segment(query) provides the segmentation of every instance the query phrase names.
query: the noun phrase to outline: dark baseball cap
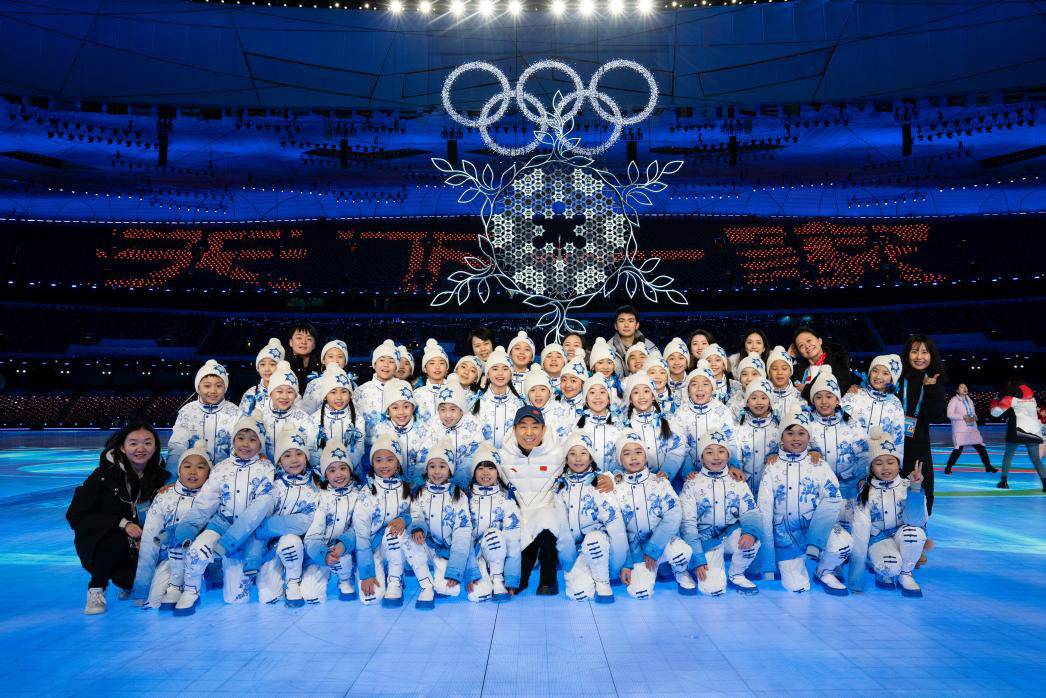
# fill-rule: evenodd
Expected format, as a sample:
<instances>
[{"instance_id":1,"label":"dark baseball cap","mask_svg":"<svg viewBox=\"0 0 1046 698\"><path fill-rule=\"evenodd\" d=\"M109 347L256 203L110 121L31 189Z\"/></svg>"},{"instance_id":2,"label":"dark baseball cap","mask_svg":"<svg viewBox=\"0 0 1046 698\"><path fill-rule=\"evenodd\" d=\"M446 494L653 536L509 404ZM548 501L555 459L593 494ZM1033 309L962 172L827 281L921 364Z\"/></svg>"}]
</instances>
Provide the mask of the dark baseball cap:
<instances>
[{"instance_id":1,"label":"dark baseball cap","mask_svg":"<svg viewBox=\"0 0 1046 698\"><path fill-rule=\"evenodd\" d=\"M545 421L541 410L532 406L523 406L518 409L513 420L513 425L517 425L525 418L532 418L539 424L544 425Z\"/></svg>"}]
</instances>

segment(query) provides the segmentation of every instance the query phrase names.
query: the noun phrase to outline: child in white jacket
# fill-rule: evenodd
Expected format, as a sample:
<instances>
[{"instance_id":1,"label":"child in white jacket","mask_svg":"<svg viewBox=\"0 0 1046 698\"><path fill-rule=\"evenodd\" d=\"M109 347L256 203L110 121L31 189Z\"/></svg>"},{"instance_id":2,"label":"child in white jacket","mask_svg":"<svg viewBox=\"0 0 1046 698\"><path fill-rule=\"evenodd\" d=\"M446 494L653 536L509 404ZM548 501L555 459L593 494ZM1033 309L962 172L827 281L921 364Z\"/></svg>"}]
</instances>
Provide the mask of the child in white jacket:
<instances>
[{"instance_id":1,"label":"child in white jacket","mask_svg":"<svg viewBox=\"0 0 1046 698\"><path fill-rule=\"evenodd\" d=\"M414 397L417 405L419 419L426 425L436 418L436 414L440 392L445 387L450 369L449 359L443 347L433 338L429 338L426 342L421 364L421 370L424 383L414 389Z\"/></svg>"},{"instance_id":2,"label":"child in white jacket","mask_svg":"<svg viewBox=\"0 0 1046 698\"><path fill-rule=\"evenodd\" d=\"M425 559L425 575L416 570L421 588L415 607L423 610L434 609L434 593L450 596L456 596L462 585L476 580L468 577L468 564L473 536L471 516L468 499L463 491L451 481L456 461L453 443L447 440L428 454L424 484L415 491L412 497L409 545L416 559ZM434 577L427 577L429 562L434 566Z\"/></svg>"},{"instance_id":3,"label":"child in white jacket","mask_svg":"<svg viewBox=\"0 0 1046 698\"><path fill-rule=\"evenodd\" d=\"M375 427L385 413L387 407L384 403L384 388L386 383L395 377L402 357L400 351L391 339L387 339L372 351L372 366L374 373L372 379L361 385L354 393L354 399L357 411L365 422L365 449L369 452L375 433Z\"/></svg>"},{"instance_id":4,"label":"child in white jacket","mask_svg":"<svg viewBox=\"0 0 1046 698\"><path fill-rule=\"evenodd\" d=\"M647 451L647 464L653 474L662 475L672 481L676 481L687 454L687 442L681 426L669 415L663 413L656 399L654 384L647 374L641 371L626 377L623 388L624 397L628 405L626 413L628 428L642 437Z\"/></svg>"},{"instance_id":5,"label":"child in white jacket","mask_svg":"<svg viewBox=\"0 0 1046 698\"><path fill-rule=\"evenodd\" d=\"M256 355L255 366L259 376L259 382L246 390L242 396L239 404L240 414L251 414L268 399L268 383L271 376L275 371L277 364L285 359L285 350L278 338L270 338L267 344Z\"/></svg>"},{"instance_id":6,"label":"child in white jacket","mask_svg":"<svg viewBox=\"0 0 1046 698\"><path fill-rule=\"evenodd\" d=\"M347 450L357 481L363 481L363 462L365 446L365 421L353 402L352 383L345 371L335 365L327 367L319 380L317 390L322 400L320 407L313 417L317 435L317 449L323 449L329 441L333 440L341 443Z\"/></svg>"},{"instance_id":7,"label":"child in white jacket","mask_svg":"<svg viewBox=\"0 0 1046 698\"><path fill-rule=\"evenodd\" d=\"M772 411L771 384L766 379L749 382L745 389L745 406L740 415L736 436L739 447L739 461L747 483L753 493L757 495L762 475L768 456L776 455L779 449L780 425L778 416Z\"/></svg>"},{"instance_id":8,"label":"child in white jacket","mask_svg":"<svg viewBox=\"0 0 1046 698\"><path fill-rule=\"evenodd\" d=\"M775 346L770 352L767 362L767 378L771 383L773 391L770 397L774 412L780 415L786 414L793 404L800 404L804 402L801 394L792 381L795 363L795 359L781 346Z\"/></svg>"},{"instance_id":9,"label":"child in white jacket","mask_svg":"<svg viewBox=\"0 0 1046 698\"><path fill-rule=\"evenodd\" d=\"M403 602L403 577L405 565L409 562L419 580L427 576L427 560L414 554L414 548L408 545L407 529L411 522L410 511L410 489L403 477L403 466L406 456L399 442L389 434L376 436L371 449L371 480L362 490L353 515L353 529L356 541L356 559L360 581L360 600L365 606L380 601L384 608L399 608Z\"/></svg>"},{"instance_id":10,"label":"child in white jacket","mask_svg":"<svg viewBox=\"0 0 1046 698\"><path fill-rule=\"evenodd\" d=\"M326 343L321 350L320 359L320 364L323 368L317 371L311 372L308 377L308 381L303 391L299 406L304 411L311 416L319 410L324 398L325 393L322 378L328 368L337 368L344 371L348 361L348 349L346 343L341 340L334 339Z\"/></svg>"},{"instance_id":11,"label":"child in white jacket","mask_svg":"<svg viewBox=\"0 0 1046 698\"><path fill-rule=\"evenodd\" d=\"M422 451L427 454L434 452L444 440L448 440L452 445L455 456L455 468L451 481L466 491L472 476L473 459L483 438L481 427L476 419L470 412L472 391L462 387L458 375L451 375L440 390L436 400L436 411L433 417L423 429L423 442Z\"/></svg>"},{"instance_id":12,"label":"child in white jacket","mask_svg":"<svg viewBox=\"0 0 1046 698\"><path fill-rule=\"evenodd\" d=\"M761 522L754 498L747 484L730 478L727 469L731 459L730 442L724 433L716 431L703 433L699 447L703 466L695 478L688 479L679 498L682 511L680 535L693 551L690 563L691 570L698 576L698 589L707 596L723 595L728 587L748 596L759 592L757 586L745 577L745 572L755 559L760 545ZM725 563L726 554L732 555L728 572Z\"/></svg>"},{"instance_id":13,"label":"child in white jacket","mask_svg":"<svg viewBox=\"0 0 1046 698\"><path fill-rule=\"evenodd\" d=\"M492 442L495 448L500 448L511 431L514 417L519 408L524 404L519 392L513 385L513 373L510 360L504 349L499 346L494 349L488 357L484 368L487 386L473 408L473 412L481 426L484 439ZM519 379L521 386L523 378Z\"/></svg>"},{"instance_id":14,"label":"child in white jacket","mask_svg":"<svg viewBox=\"0 0 1046 698\"><path fill-rule=\"evenodd\" d=\"M608 604L614 601L611 579L619 578L628 550L628 541L624 526L620 504L613 492L603 493L596 486L598 474L593 447L588 437L576 431L564 444L565 464L555 494L559 527L557 542L560 563L565 571L566 589L567 596L578 601L593 598L597 603Z\"/></svg>"},{"instance_id":15,"label":"child in white jacket","mask_svg":"<svg viewBox=\"0 0 1046 698\"><path fill-rule=\"evenodd\" d=\"M470 508L473 534L471 562L479 580L467 586L469 600L475 602L491 599L496 602L505 602L511 599L507 588L516 588L520 585L521 567L521 521L519 508L512 495L508 484L509 478L499 451L488 442L482 442L475 456L475 464L470 490Z\"/></svg>"},{"instance_id":16,"label":"child in white jacket","mask_svg":"<svg viewBox=\"0 0 1046 698\"><path fill-rule=\"evenodd\" d=\"M700 468L700 459L697 451L700 436L709 431L720 431L734 441L736 425L732 416L724 403L716 399L715 378L708 363L702 359L688 376L686 385L687 395L674 416L674 423L686 435L687 451L681 474L685 478Z\"/></svg>"},{"instance_id":17,"label":"child in white jacket","mask_svg":"<svg viewBox=\"0 0 1046 698\"><path fill-rule=\"evenodd\" d=\"M872 566L878 587L888 589L899 587L905 597L922 597L922 591L912 573L922 553L926 540L925 528L927 517L925 498L922 488L922 464L918 460L907 479L899 476L901 463L892 435L874 426L871 435L871 462L869 475L858 496L853 523L853 546L849 569L849 587L855 591L862 591L866 563Z\"/></svg>"},{"instance_id":18,"label":"child in white jacket","mask_svg":"<svg viewBox=\"0 0 1046 698\"><path fill-rule=\"evenodd\" d=\"M262 427L250 416L240 418L234 429L232 456L216 466L194 501L191 509L176 526L172 545L187 546L183 590L174 608L175 616L193 615L200 598L202 577L207 567L217 556L221 556L224 576L224 598L227 603L247 603L252 582L251 577L245 574L242 547L263 519L271 513L273 506L272 490L275 470L271 462L261 459Z\"/></svg>"},{"instance_id":19,"label":"child in white jacket","mask_svg":"<svg viewBox=\"0 0 1046 698\"><path fill-rule=\"evenodd\" d=\"M779 570L784 589L799 593L810 589L810 580L806 567L806 556L817 561L816 578L829 595L847 595L846 586L835 576L835 569L849 558L851 537L837 522L843 503L835 474L826 462L813 463L809 453L811 417L797 404L781 420L782 431L778 458L765 467L759 489L758 506L762 518L763 542L757 560L756 569L767 574Z\"/></svg>"},{"instance_id":20,"label":"child in white jacket","mask_svg":"<svg viewBox=\"0 0 1046 698\"><path fill-rule=\"evenodd\" d=\"M297 378L288 362L280 362L269 381L269 398L255 415L262 426L263 448L266 457L275 464L276 460L275 451L277 447L276 440L277 435L285 431L294 431L299 433L305 441L310 461L318 463L318 428L315 420L296 404L299 394Z\"/></svg>"},{"instance_id":21,"label":"child in white jacket","mask_svg":"<svg viewBox=\"0 0 1046 698\"><path fill-rule=\"evenodd\" d=\"M205 483L212 469L205 442L199 440L192 447L182 452L178 467L178 479L174 486L158 493L149 507L142 532L133 592L136 603L146 609L173 610L181 594L184 575L184 547L168 545L174 537L174 528L190 510L197 494Z\"/></svg>"},{"instance_id":22,"label":"child in white jacket","mask_svg":"<svg viewBox=\"0 0 1046 698\"><path fill-rule=\"evenodd\" d=\"M683 595L696 595L696 585L687 570L693 550L678 536L682 514L677 496L668 479L653 475L647 467L647 455L643 438L629 429L619 437L616 447L619 462L624 474L615 488L621 507L629 544L629 558L622 569L621 578L631 596L638 599L648 599L653 593L657 569L660 564L666 563L670 565L676 579L678 592Z\"/></svg>"},{"instance_id":23,"label":"child in white jacket","mask_svg":"<svg viewBox=\"0 0 1046 698\"><path fill-rule=\"evenodd\" d=\"M308 448L303 436L295 431L283 431L277 438L277 463L279 467L273 486L273 511L255 530L254 539L263 546L258 557L262 559L258 578L259 602L272 604L284 596L286 606L293 608L303 606L305 601L301 588L304 568L304 538L316 511L319 497L318 480L309 465ZM245 569L250 572L260 560L252 560L249 554Z\"/></svg>"},{"instance_id":24,"label":"child in white jacket","mask_svg":"<svg viewBox=\"0 0 1046 698\"><path fill-rule=\"evenodd\" d=\"M225 399L229 381L229 374L225 367L213 360L209 360L196 372L194 385L198 398L180 408L168 443L168 454L167 463L174 465L180 462L181 453L193 445L198 439L204 442L208 451L208 456L213 464L227 459L231 450L232 430L240 416L239 408Z\"/></svg>"},{"instance_id":25,"label":"child in white jacket","mask_svg":"<svg viewBox=\"0 0 1046 698\"><path fill-rule=\"evenodd\" d=\"M355 534L352 526L355 507L362 491L354 475L355 469L351 462L352 458L346 445L336 440L329 440L320 458L324 481L320 491L315 514L305 535L304 542L307 563L302 580L302 594L308 604L326 603L328 581L332 571L338 579L339 600L354 601L358 598L354 575Z\"/></svg>"},{"instance_id":26,"label":"child in white jacket","mask_svg":"<svg viewBox=\"0 0 1046 698\"><path fill-rule=\"evenodd\" d=\"M394 377L384 384L383 402L386 406L385 413L380 421L374 427L374 438L381 436L389 436L398 442L404 455L403 468L405 481L411 489L420 485L424 477L425 459L424 448L426 439L423 424L418 416L414 393L407 382Z\"/></svg>"},{"instance_id":27,"label":"child in white jacket","mask_svg":"<svg viewBox=\"0 0 1046 698\"><path fill-rule=\"evenodd\" d=\"M594 374L585 381L582 394L584 407L574 429L588 437L593 447L597 468L602 471L608 471L616 468L616 457L614 451L616 442L625 427L622 420L612 414L612 396L601 374Z\"/></svg>"},{"instance_id":28,"label":"child in white jacket","mask_svg":"<svg viewBox=\"0 0 1046 698\"><path fill-rule=\"evenodd\" d=\"M876 356L871 362L866 380L857 392L849 392L842 397L841 405L844 411L858 420L863 429L867 432L874 427L879 427L893 440L899 458L903 461L905 418L904 409L897 395L897 387L900 381L902 366L900 357L895 354Z\"/></svg>"}]
</instances>

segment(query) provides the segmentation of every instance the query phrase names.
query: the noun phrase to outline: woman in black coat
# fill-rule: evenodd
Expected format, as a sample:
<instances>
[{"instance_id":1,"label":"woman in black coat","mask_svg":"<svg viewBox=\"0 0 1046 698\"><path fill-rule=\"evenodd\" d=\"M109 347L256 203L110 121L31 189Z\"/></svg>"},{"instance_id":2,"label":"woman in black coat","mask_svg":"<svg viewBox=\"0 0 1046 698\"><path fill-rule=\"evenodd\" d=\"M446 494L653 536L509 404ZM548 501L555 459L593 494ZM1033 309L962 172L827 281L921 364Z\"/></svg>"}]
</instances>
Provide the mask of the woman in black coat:
<instances>
[{"instance_id":1,"label":"woman in black coat","mask_svg":"<svg viewBox=\"0 0 1046 698\"><path fill-rule=\"evenodd\" d=\"M900 394L906 422L904 453L901 474L906 477L914 468L916 461L922 461L923 487L926 499L927 512L932 513L934 498L934 478L929 427L932 422L946 422L946 397L943 384L944 369L939 350L932 338L924 335L912 335L907 341L902 354L902 372Z\"/></svg>"},{"instance_id":2,"label":"woman in black coat","mask_svg":"<svg viewBox=\"0 0 1046 698\"><path fill-rule=\"evenodd\" d=\"M816 375L816 371L810 371L811 367L829 365L839 385L841 392L844 396L855 382L850 366L848 354L840 344L828 341L811 327L803 326L795 331L793 345L799 356L792 377L798 377L800 393L809 401L808 389Z\"/></svg>"},{"instance_id":3,"label":"woman in black coat","mask_svg":"<svg viewBox=\"0 0 1046 698\"><path fill-rule=\"evenodd\" d=\"M82 565L90 574L86 614L94 614L106 612L105 591L110 580L121 589L121 599L129 596L133 585L137 561L137 549L141 534L142 517L150 502L169 477L160 454L160 441L154 428L146 423L136 423L125 427L110 437L100 458L99 465L75 491L65 516L74 532L75 547Z\"/></svg>"}]
</instances>

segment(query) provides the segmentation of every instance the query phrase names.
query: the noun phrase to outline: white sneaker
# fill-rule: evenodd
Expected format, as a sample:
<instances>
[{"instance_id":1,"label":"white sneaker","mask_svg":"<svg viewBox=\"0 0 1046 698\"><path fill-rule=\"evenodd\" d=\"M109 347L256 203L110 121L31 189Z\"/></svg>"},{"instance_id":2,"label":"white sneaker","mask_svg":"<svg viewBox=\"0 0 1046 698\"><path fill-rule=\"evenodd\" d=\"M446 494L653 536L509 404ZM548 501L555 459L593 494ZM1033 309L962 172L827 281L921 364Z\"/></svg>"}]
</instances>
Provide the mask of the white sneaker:
<instances>
[{"instance_id":1,"label":"white sneaker","mask_svg":"<svg viewBox=\"0 0 1046 698\"><path fill-rule=\"evenodd\" d=\"M427 610L432 610L435 606L434 602L435 594L434 588L430 580L422 580L421 587L415 606L416 609Z\"/></svg>"},{"instance_id":2,"label":"white sneaker","mask_svg":"<svg viewBox=\"0 0 1046 698\"><path fill-rule=\"evenodd\" d=\"M398 577L389 576L386 588L382 602L382 606L388 608L396 608L402 606L403 600L403 589L402 580Z\"/></svg>"},{"instance_id":3,"label":"white sneaker","mask_svg":"<svg viewBox=\"0 0 1046 698\"><path fill-rule=\"evenodd\" d=\"M175 607L182 593L182 591L180 587L173 585L168 585L161 600L160 610L173 610Z\"/></svg>"},{"instance_id":4,"label":"white sneaker","mask_svg":"<svg viewBox=\"0 0 1046 698\"><path fill-rule=\"evenodd\" d=\"M492 598L497 601L504 601L509 599L510 597L508 590L505 585L503 575L499 574L495 574L491 578L492 594Z\"/></svg>"},{"instance_id":5,"label":"white sneaker","mask_svg":"<svg viewBox=\"0 0 1046 698\"><path fill-rule=\"evenodd\" d=\"M596 603L605 604L614 603L614 596L612 587L609 582L594 581L595 596L594 599Z\"/></svg>"},{"instance_id":6,"label":"white sneaker","mask_svg":"<svg viewBox=\"0 0 1046 698\"><path fill-rule=\"evenodd\" d=\"M285 591L285 605L289 607L294 608L303 606L305 602L301 590L299 580L287 580Z\"/></svg>"},{"instance_id":7,"label":"white sneaker","mask_svg":"<svg viewBox=\"0 0 1046 698\"><path fill-rule=\"evenodd\" d=\"M680 595L696 595L697 591L697 586L693 578L686 570L675 573L675 578L677 582L677 590Z\"/></svg>"},{"instance_id":8,"label":"white sneaker","mask_svg":"<svg viewBox=\"0 0 1046 698\"><path fill-rule=\"evenodd\" d=\"M901 573L897 578L897 582L903 596L917 598L924 596L921 588L914 579L913 575L910 573Z\"/></svg>"},{"instance_id":9,"label":"white sneaker","mask_svg":"<svg viewBox=\"0 0 1046 698\"><path fill-rule=\"evenodd\" d=\"M740 594L749 595L758 593L758 588L756 584L750 580L743 573L728 577L728 586L734 589Z\"/></svg>"},{"instance_id":10,"label":"white sneaker","mask_svg":"<svg viewBox=\"0 0 1046 698\"><path fill-rule=\"evenodd\" d=\"M105 593L105 589L101 588L88 588L87 600L84 611L85 615L93 615L105 613L107 609Z\"/></svg>"},{"instance_id":11,"label":"white sneaker","mask_svg":"<svg viewBox=\"0 0 1046 698\"><path fill-rule=\"evenodd\" d=\"M816 577L818 583L822 585L827 594L835 596L844 596L848 595L848 591L846 587L835 575L832 571L827 570L819 573Z\"/></svg>"},{"instance_id":12,"label":"white sneaker","mask_svg":"<svg viewBox=\"0 0 1046 698\"><path fill-rule=\"evenodd\" d=\"M200 598L198 590L192 587L187 587L182 592L174 608L174 615L179 616L186 616L194 614Z\"/></svg>"}]
</instances>

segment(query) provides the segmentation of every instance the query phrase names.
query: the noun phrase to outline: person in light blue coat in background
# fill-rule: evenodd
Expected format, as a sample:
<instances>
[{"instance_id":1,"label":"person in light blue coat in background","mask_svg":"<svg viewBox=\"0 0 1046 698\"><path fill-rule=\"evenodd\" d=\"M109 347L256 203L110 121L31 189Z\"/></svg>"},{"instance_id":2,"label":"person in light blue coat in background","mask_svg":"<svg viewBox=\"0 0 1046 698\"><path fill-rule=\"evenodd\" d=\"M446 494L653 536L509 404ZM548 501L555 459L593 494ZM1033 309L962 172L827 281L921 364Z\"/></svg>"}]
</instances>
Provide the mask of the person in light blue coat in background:
<instances>
[{"instance_id":1,"label":"person in light blue coat in background","mask_svg":"<svg viewBox=\"0 0 1046 698\"><path fill-rule=\"evenodd\" d=\"M427 457L424 483L412 494L410 534L408 545L411 549L412 559L424 560L424 571L415 570L421 589L415 607L424 610L434 608L435 593L446 595L456 595L461 586L475 581L480 575L468 565L473 535L471 515L468 500L463 491L451 480L457 465L454 443L448 439L440 443ZM429 576L429 563L434 567L434 577Z\"/></svg>"},{"instance_id":2,"label":"person in light blue coat in background","mask_svg":"<svg viewBox=\"0 0 1046 698\"><path fill-rule=\"evenodd\" d=\"M854 591L862 591L866 565L870 565L875 573L877 588L892 589L899 587L903 596L917 598L924 594L912 574L922 553L926 540L925 528L927 517L925 496L922 490L922 462L917 462L907 479L900 476L901 463L893 435L874 426L870 436L872 457L868 479L863 482L857 501L853 523L853 547L849 569L849 587Z\"/></svg>"}]
</instances>

